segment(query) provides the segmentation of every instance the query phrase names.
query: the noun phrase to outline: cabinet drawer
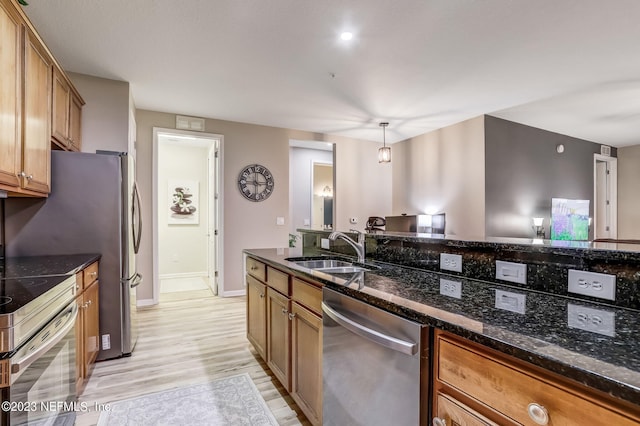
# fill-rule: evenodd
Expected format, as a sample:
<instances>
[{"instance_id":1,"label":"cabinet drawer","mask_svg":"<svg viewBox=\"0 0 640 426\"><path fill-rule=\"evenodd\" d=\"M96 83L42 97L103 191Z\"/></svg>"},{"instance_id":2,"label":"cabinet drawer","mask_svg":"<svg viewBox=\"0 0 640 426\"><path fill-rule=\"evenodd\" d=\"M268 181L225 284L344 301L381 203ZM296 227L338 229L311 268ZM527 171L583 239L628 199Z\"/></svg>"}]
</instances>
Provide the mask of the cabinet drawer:
<instances>
[{"instance_id":1,"label":"cabinet drawer","mask_svg":"<svg viewBox=\"0 0 640 426\"><path fill-rule=\"evenodd\" d=\"M83 270L83 289L87 288L94 282L98 279L98 262L96 261Z\"/></svg>"},{"instance_id":2,"label":"cabinet drawer","mask_svg":"<svg viewBox=\"0 0 640 426\"><path fill-rule=\"evenodd\" d=\"M266 281L266 265L258 260L248 257L246 259L246 269L247 273L264 282Z\"/></svg>"},{"instance_id":3,"label":"cabinet drawer","mask_svg":"<svg viewBox=\"0 0 640 426\"><path fill-rule=\"evenodd\" d=\"M446 395L438 393L436 397L436 406L434 410L435 414L439 419L444 420L444 425L486 426L497 426L497 423L493 422L456 400ZM434 425L437 424L434 420Z\"/></svg>"},{"instance_id":4,"label":"cabinet drawer","mask_svg":"<svg viewBox=\"0 0 640 426\"><path fill-rule=\"evenodd\" d=\"M638 424L637 414L626 412L615 402L580 385L550 374L503 355L497 354L460 339L439 333L436 338L436 380L459 391L521 424L535 424L528 412L530 404L537 404L546 410L549 425L561 425L604 424L627 425Z\"/></svg>"},{"instance_id":5,"label":"cabinet drawer","mask_svg":"<svg viewBox=\"0 0 640 426\"><path fill-rule=\"evenodd\" d=\"M269 286L285 295L289 296L289 275L273 268L267 266L267 283Z\"/></svg>"},{"instance_id":6,"label":"cabinet drawer","mask_svg":"<svg viewBox=\"0 0 640 426\"><path fill-rule=\"evenodd\" d=\"M293 277L292 284L292 299L321 316L322 291L320 287Z\"/></svg>"}]
</instances>

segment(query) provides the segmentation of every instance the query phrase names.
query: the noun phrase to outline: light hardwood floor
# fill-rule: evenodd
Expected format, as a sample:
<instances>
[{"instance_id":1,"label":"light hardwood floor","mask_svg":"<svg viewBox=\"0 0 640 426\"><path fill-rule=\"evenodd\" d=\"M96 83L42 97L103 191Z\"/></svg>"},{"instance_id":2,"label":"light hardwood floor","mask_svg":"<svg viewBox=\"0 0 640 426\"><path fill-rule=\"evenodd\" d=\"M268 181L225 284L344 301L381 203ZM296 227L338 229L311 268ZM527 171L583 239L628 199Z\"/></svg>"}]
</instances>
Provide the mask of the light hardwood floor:
<instances>
[{"instance_id":1,"label":"light hardwood floor","mask_svg":"<svg viewBox=\"0 0 640 426\"><path fill-rule=\"evenodd\" d=\"M226 298L214 297L206 290L162 295L160 305L139 311L139 337L132 356L97 363L84 391L79 400L87 403L91 411L79 414L76 422L77 426L96 425L100 413L92 409L96 403L102 404L187 385L206 382L218 378L247 372L250 376L280 425L309 425L308 421L246 339L246 301L244 297Z\"/></svg>"}]
</instances>

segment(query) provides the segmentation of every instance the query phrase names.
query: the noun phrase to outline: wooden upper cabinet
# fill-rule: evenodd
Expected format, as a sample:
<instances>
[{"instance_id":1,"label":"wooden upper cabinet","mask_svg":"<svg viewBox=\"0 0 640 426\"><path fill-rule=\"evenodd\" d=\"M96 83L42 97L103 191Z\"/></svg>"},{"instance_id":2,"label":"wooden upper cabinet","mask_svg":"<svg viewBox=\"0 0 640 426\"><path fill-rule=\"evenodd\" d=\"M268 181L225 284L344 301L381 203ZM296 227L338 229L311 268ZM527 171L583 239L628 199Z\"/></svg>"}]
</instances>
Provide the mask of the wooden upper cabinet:
<instances>
[{"instance_id":1,"label":"wooden upper cabinet","mask_svg":"<svg viewBox=\"0 0 640 426\"><path fill-rule=\"evenodd\" d=\"M60 145L64 148L67 148L69 144L69 108L71 96L70 95L70 88L62 74L55 66L53 70L52 115L52 140Z\"/></svg>"},{"instance_id":2,"label":"wooden upper cabinet","mask_svg":"<svg viewBox=\"0 0 640 426\"><path fill-rule=\"evenodd\" d=\"M0 189L11 195L46 196L50 191L50 152L53 140L59 148L70 150L80 150L81 110L84 102L75 88L48 50L17 2L13 0L0 0Z\"/></svg>"},{"instance_id":3,"label":"wooden upper cabinet","mask_svg":"<svg viewBox=\"0 0 640 426\"><path fill-rule=\"evenodd\" d=\"M51 142L60 149L68 150L79 151L81 140L81 110L84 102L75 91L65 75L56 65L53 69L52 113L51 121L52 127Z\"/></svg>"},{"instance_id":4,"label":"wooden upper cabinet","mask_svg":"<svg viewBox=\"0 0 640 426\"><path fill-rule=\"evenodd\" d=\"M19 16L10 4L4 0L0 2L0 41L3 45L0 49L0 165L0 189L20 188L20 179L22 150L21 137L22 83L21 36L23 27Z\"/></svg>"},{"instance_id":5,"label":"wooden upper cabinet","mask_svg":"<svg viewBox=\"0 0 640 426\"><path fill-rule=\"evenodd\" d=\"M50 192L50 150L51 130L50 125L52 82L52 60L36 36L29 28L25 28L24 89L24 121L23 154L22 187L29 190L45 193Z\"/></svg>"}]
</instances>

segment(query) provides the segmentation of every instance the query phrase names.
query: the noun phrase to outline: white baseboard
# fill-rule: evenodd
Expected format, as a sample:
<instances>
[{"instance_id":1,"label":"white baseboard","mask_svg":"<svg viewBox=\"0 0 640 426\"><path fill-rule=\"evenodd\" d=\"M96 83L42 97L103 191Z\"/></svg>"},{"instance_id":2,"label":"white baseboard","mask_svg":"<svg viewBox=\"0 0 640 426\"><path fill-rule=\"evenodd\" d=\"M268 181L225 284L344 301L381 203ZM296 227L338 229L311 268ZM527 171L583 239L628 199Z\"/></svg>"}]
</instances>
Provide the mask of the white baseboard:
<instances>
[{"instance_id":1,"label":"white baseboard","mask_svg":"<svg viewBox=\"0 0 640 426\"><path fill-rule=\"evenodd\" d=\"M186 278L196 278L200 277L207 278L209 274L205 271L206 272L197 272L179 273L167 274L163 274L158 277L161 279L165 279Z\"/></svg>"},{"instance_id":2,"label":"white baseboard","mask_svg":"<svg viewBox=\"0 0 640 426\"><path fill-rule=\"evenodd\" d=\"M156 304L153 299L140 299L136 301L136 305L137 307L141 307L152 306Z\"/></svg>"},{"instance_id":3,"label":"white baseboard","mask_svg":"<svg viewBox=\"0 0 640 426\"><path fill-rule=\"evenodd\" d=\"M236 290L232 291L227 291L221 292L220 291L219 296L224 297L232 297L245 296L246 294L246 290Z\"/></svg>"}]
</instances>

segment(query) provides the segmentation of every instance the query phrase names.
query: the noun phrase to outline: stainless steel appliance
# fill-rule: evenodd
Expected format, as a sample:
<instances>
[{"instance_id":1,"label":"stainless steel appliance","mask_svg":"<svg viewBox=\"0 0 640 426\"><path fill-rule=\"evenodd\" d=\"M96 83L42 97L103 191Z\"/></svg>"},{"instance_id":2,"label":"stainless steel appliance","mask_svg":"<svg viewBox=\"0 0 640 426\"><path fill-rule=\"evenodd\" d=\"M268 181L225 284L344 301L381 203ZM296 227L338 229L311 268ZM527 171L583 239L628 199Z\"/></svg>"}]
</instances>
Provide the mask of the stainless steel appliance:
<instances>
[{"instance_id":1,"label":"stainless steel appliance","mask_svg":"<svg viewBox=\"0 0 640 426\"><path fill-rule=\"evenodd\" d=\"M323 425L362 425L373 426L425 424L429 414L421 410L421 404L426 410L428 398L427 380L421 380L421 374L428 374L428 353L423 350L422 341L427 329L420 325L324 287L323 295Z\"/></svg>"},{"instance_id":2,"label":"stainless steel appliance","mask_svg":"<svg viewBox=\"0 0 640 426\"><path fill-rule=\"evenodd\" d=\"M76 292L75 275L0 279L0 363L5 387L1 389L3 406L0 415L2 425L73 425L76 417L76 351L75 330L78 307L75 300Z\"/></svg>"},{"instance_id":3,"label":"stainless steel appliance","mask_svg":"<svg viewBox=\"0 0 640 426\"><path fill-rule=\"evenodd\" d=\"M385 216L385 230L393 232L412 232L438 234L445 234L445 213L429 215L412 215L390 216Z\"/></svg>"},{"instance_id":4,"label":"stainless steel appliance","mask_svg":"<svg viewBox=\"0 0 640 426\"><path fill-rule=\"evenodd\" d=\"M134 178L134 159L125 153L100 152L96 154L54 151L51 154L51 181L52 191L47 200L5 199L5 240L7 257L89 253L100 253L100 324L101 346L98 360L114 358L131 354L137 339L136 309L136 287L142 282L142 277L136 270L135 255L139 248L141 233L140 201Z\"/></svg>"}]
</instances>

